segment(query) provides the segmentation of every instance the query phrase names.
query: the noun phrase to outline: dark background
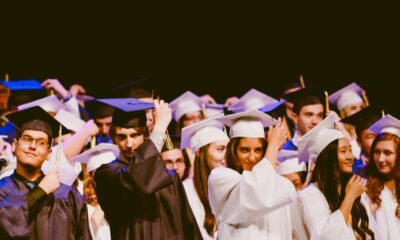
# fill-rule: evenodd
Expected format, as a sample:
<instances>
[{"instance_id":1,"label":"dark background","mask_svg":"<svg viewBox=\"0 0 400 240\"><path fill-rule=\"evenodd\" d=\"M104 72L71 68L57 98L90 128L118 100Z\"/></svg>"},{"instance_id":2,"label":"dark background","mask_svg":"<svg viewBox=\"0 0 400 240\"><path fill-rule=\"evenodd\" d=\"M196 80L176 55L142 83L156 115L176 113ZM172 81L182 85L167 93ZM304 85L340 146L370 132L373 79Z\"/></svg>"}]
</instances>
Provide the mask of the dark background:
<instances>
[{"instance_id":1,"label":"dark background","mask_svg":"<svg viewBox=\"0 0 400 240\"><path fill-rule=\"evenodd\" d=\"M81 83L91 94L99 96L113 95L112 87L145 77L155 89L157 94L170 101L188 89L199 95L208 93L221 102L231 95L240 96L252 87L278 98L286 84L299 79L299 75L303 74L306 84L321 85L331 92L342 86L355 81L367 90L370 102L383 104L387 112L399 116L398 103L399 41L398 37L400 18L395 6L388 3L376 4L352 1L352 3L285 3L280 6L269 4L262 5L249 2L244 5L231 3L153 3L147 7L119 2L104 4L99 3L47 4L28 3L18 6L2 6L0 37L1 48L0 57L0 74L10 73L11 79L36 79L57 78L68 87L73 83Z\"/></svg>"}]
</instances>

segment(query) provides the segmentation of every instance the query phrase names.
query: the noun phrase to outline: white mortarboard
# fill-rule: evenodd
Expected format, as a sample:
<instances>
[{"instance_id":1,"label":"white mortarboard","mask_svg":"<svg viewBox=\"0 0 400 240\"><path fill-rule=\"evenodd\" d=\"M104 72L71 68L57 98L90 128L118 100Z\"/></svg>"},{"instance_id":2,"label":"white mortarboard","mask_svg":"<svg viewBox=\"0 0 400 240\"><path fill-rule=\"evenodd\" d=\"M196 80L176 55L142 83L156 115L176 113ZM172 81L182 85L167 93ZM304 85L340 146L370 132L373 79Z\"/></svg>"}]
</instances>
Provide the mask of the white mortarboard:
<instances>
[{"instance_id":1,"label":"white mortarboard","mask_svg":"<svg viewBox=\"0 0 400 240\"><path fill-rule=\"evenodd\" d=\"M318 156L325 147L335 140L341 138L345 137L343 133L338 130L334 130L334 118L335 114L333 112L328 116L321 122L300 138L298 142L299 162L315 161Z\"/></svg>"},{"instance_id":2,"label":"white mortarboard","mask_svg":"<svg viewBox=\"0 0 400 240\"><path fill-rule=\"evenodd\" d=\"M280 150L278 153L278 165L276 170L278 174L282 175L296 172L307 171L306 166L304 162L299 163L298 156L298 151L286 150Z\"/></svg>"},{"instance_id":3,"label":"white mortarboard","mask_svg":"<svg viewBox=\"0 0 400 240\"><path fill-rule=\"evenodd\" d=\"M261 138L265 138L264 127L268 127L274 122L273 118L266 114L257 110L250 111L242 112L228 115L221 117L217 119L222 122L226 125L230 127L230 138L238 137Z\"/></svg>"},{"instance_id":4,"label":"white mortarboard","mask_svg":"<svg viewBox=\"0 0 400 240\"><path fill-rule=\"evenodd\" d=\"M354 104L362 103L363 101L362 97L364 90L359 85L355 83L351 83L345 87L340 89L329 96L329 102L332 104L336 105L339 110L340 110L349 105Z\"/></svg>"},{"instance_id":5,"label":"white mortarboard","mask_svg":"<svg viewBox=\"0 0 400 240\"><path fill-rule=\"evenodd\" d=\"M61 109L65 109L64 105L61 102L55 95L53 95L43 98L24 104L18 106L18 111L24 110L30 108L37 106L41 107L41 108L47 112L51 112L56 113Z\"/></svg>"},{"instance_id":6,"label":"white mortarboard","mask_svg":"<svg viewBox=\"0 0 400 240\"><path fill-rule=\"evenodd\" d=\"M171 108L173 112L173 117L176 122L180 121L179 120L184 114L197 111L201 111L201 107L202 103L201 99L196 95L189 91L188 91L183 94L177 98L172 101L169 105Z\"/></svg>"},{"instance_id":7,"label":"white mortarboard","mask_svg":"<svg viewBox=\"0 0 400 240\"><path fill-rule=\"evenodd\" d=\"M103 143L101 143L95 146L95 147L85 151L79 155L74 157L70 161L73 163L86 163L87 165L87 171L90 172L96 169L102 165L114 161L119 154L120 152L117 146L113 144Z\"/></svg>"},{"instance_id":8,"label":"white mortarboard","mask_svg":"<svg viewBox=\"0 0 400 240\"><path fill-rule=\"evenodd\" d=\"M206 119L186 127L182 128L181 143L181 149L184 149L188 147L193 148L191 149L196 150L203 146L216 141L229 140L229 138L223 130L223 123L217 120L216 121L216 117Z\"/></svg>"},{"instance_id":9,"label":"white mortarboard","mask_svg":"<svg viewBox=\"0 0 400 240\"><path fill-rule=\"evenodd\" d=\"M213 104L205 103L205 117L208 118L215 116L224 112L224 104Z\"/></svg>"},{"instance_id":10,"label":"white mortarboard","mask_svg":"<svg viewBox=\"0 0 400 240\"><path fill-rule=\"evenodd\" d=\"M55 119L59 121L61 123L69 130L74 131L72 132L77 132L83 128L85 124L85 122L81 119L77 117L73 114L62 109L60 109L55 116Z\"/></svg>"},{"instance_id":11,"label":"white mortarboard","mask_svg":"<svg viewBox=\"0 0 400 240\"><path fill-rule=\"evenodd\" d=\"M237 102L228 108L228 110L233 112L235 113L253 110L256 110L268 104L269 104L277 102L279 101L255 89L250 89L247 93L242 96Z\"/></svg>"},{"instance_id":12,"label":"white mortarboard","mask_svg":"<svg viewBox=\"0 0 400 240\"><path fill-rule=\"evenodd\" d=\"M400 137L400 120L388 114L385 117L379 120L369 127L369 130L375 133L376 135L382 133L390 133Z\"/></svg>"}]
</instances>

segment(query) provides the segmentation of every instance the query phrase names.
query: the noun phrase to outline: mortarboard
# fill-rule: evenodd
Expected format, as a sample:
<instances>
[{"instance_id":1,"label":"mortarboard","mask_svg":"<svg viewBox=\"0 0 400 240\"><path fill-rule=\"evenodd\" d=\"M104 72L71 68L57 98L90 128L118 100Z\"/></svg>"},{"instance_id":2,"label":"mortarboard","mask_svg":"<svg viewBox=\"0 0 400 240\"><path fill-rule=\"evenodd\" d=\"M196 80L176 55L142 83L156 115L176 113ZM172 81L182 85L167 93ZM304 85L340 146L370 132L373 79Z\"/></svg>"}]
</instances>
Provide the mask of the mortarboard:
<instances>
[{"instance_id":1,"label":"mortarboard","mask_svg":"<svg viewBox=\"0 0 400 240\"><path fill-rule=\"evenodd\" d=\"M119 154L120 152L117 146L113 144L103 143L101 143L90 149L85 151L79 155L71 159L71 163L86 163L87 165L87 171L90 172L96 169L102 165L114 161Z\"/></svg>"},{"instance_id":2,"label":"mortarboard","mask_svg":"<svg viewBox=\"0 0 400 240\"><path fill-rule=\"evenodd\" d=\"M233 112L234 113L242 112L245 111L256 110L268 104L278 102L277 100L255 89L250 89L247 93L242 96L237 102L228 108L228 110Z\"/></svg>"},{"instance_id":3,"label":"mortarboard","mask_svg":"<svg viewBox=\"0 0 400 240\"><path fill-rule=\"evenodd\" d=\"M242 112L228 115L221 117L216 118L222 122L226 125L230 127L230 138L238 137L261 138L265 138L264 127L269 127L274 121L272 117L264 113L257 110L250 111Z\"/></svg>"},{"instance_id":4,"label":"mortarboard","mask_svg":"<svg viewBox=\"0 0 400 240\"><path fill-rule=\"evenodd\" d=\"M65 109L64 105L61 102L55 95L51 95L51 96L46 97L30 102L23 104L18 106L18 111L24 110L35 106L39 106L40 107L47 112L54 113L54 114L58 112L61 109Z\"/></svg>"},{"instance_id":5,"label":"mortarboard","mask_svg":"<svg viewBox=\"0 0 400 240\"><path fill-rule=\"evenodd\" d=\"M373 132L377 135L381 133L390 133L400 137L400 120L388 114L386 116L376 122L371 126L370 125L369 130Z\"/></svg>"},{"instance_id":6,"label":"mortarboard","mask_svg":"<svg viewBox=\"0 0 400 240\"><path fill-rule=\"evenodd\" d=\"M332 113L322 121L299 139L298 142L299 162L315 161L318 156L323 149L332 142L337 139L345 137L343 133L339 131L334 129L334 119L335 113Z\"/></svg>"},{"instance_id":7,"label":"mortarboard","mask_svg":"<svg viewBox=\"0 0 400 240\"><path fill-rule=\"evenodd\" d=\"M205 103L204 108L205 106L205 117L208 118L215 116L219 114L224 113L224 104L215 104Z\"/></svg>"},{"instance_id":8,"label":"mortarboard","mask_svg":"<svg viewBox=\"0 0 400 240\"><path fill-rule=\"evenodd\" d=\"M57 137L58 132L60 124L62 125L62 134L65 134L69 132L64 126L44 110L38 106L30 108L24 110L11 113L5 116L21 131L26 130L31 130L42 131L48 134L52 138Z\"/></svg>"},{"instance_id":9,"label":"mortarboard","mask_svg":"<svg viewBox=\"0 0 400 240\"><path fill-rule=\"evenodd\" d=\"M304 162L299 163L298 158L298 153L297 151L289 150L280 150L278 153L278 160L277 173L281 175L297 172L306 171L306 166Z\"/></svg>"},{"instance_id":10,"label":"mortarboard","mask_svg":"<svg viewBox=\"0 0 400 240\"><path fill-rule=\"evenodd\" d=\"M361 96L362 96L365 91L359 85L355 83L352 83L338 90L329 96L329 102L334 105L340 110L347 106L352 104L363 103L363 100Z\"/></svg>"},{"instance_id":11,"label":"mortarboard","mask_svg":"<svg viewBox=\"0 0 400 240\"><path fill-rule=\"evenodd\" d=\"M341 122L348 124L354 125L357 133L369 128L372 124L378 121L382 116L382 109L377 107L373 105L369 105L358 112L341 120Z\"/></svg>"},{"instance_id":12,"label":"mortarboard","mask_svg":"<svg viewBox=\"0 0 400 240\"><path fill-rule=\"evenodd\" d=\"M85 108L89 114L92 119L99 119L103 118L110 117L113 115L114 108L111 106L107 104L100 102L96 100L92 100L85 102Z\"/></svg>"},{"instance_id":13,"label":"mortarboard","mask_svg":"<svg viewBox=\"0 0 400 240\"><path fill-rule=\"evenodd\" d=\"M201 111L202 102L200 98L196 95L189 91L188 91L181 95L177 98L172 101L169 105L171 108L173 113L173 117L176 122L179 122L180 118L185 114L192 112L199 111Z\"/></svg>"},{"instance_id":14,"label":"mortarboard","mask_svg":"<svg viewBox=\"0 0 400 240\"><path fill-rule=\"evenodd\" d=\"M291 92L283 96L282 98L294 104L293 109L293 111L297 113L303 106L319 103L323 104L325 107L325 98L324 93L321 89L314 87L309 87L303 88L293 92Z\"/></svg>"},{"instance_id":15,"label":"mortarboard","mask_svg":"<svg viewBox=\"0 0 400 240\"><path fill-rule=\"evenodd\" d=\"M153 103L144 102L133 98L112 98L110 99L98 99L96 100L112 106L115 108L112 117L112 124L115 126L130 128L138 127L142 127L146 126L146 122L147 120L145 110L155 108Z\"/></svg>"},{"instance_id":16,"label":"mortarboard","mask_svg":"<svg viewBox=\"0 0 400 240\"><path fill-rule=\"evenodd\" d=\"M274 103L268 104L260 108L259 111L269 114L270 116L274 118L278 118L284 116L285 116L285 107L284 103L287 102L283 99Z\"/></svg>"},{"instance_id":17,"label":"mortarboard","mask_svg":"<svg viewBox=\"0 0 400 240\"><path fill-rule=\"evenodd\" d=\"M192 148L193 150L197 150L203 146L216 141L229 140L229 138L223 130L223 123L215 119L219 116L214 116L216 117L206 119L186 127L182 128L181 139L181 149L184 149L188 147Z\"/></svg>"},{"instance_id":18,"label":"mortarboard","mask_svg":"<svg viewBox=\"0 0 400 240\"><path fill-rule=\"evenodd\" d=\"M85 123L84 121L77 117L73 114L62 109L60 109L57 113L54 118L64 125L67 129L74 132L78 132L79 131L84 127Z\"/></svg>"},{"instance_id":19,"label":"mortarboard","mask_svg":"<svg viewBox=\"0 0 400 240\"><path fill-rule=\"evenodd\" d=\"M0 81L0 83L8 88L12 91L19 91L38 90L44 90L44 89L41 85L41 83L36 80L14 80L10 81Z\"/></svg>"}]
</instances>

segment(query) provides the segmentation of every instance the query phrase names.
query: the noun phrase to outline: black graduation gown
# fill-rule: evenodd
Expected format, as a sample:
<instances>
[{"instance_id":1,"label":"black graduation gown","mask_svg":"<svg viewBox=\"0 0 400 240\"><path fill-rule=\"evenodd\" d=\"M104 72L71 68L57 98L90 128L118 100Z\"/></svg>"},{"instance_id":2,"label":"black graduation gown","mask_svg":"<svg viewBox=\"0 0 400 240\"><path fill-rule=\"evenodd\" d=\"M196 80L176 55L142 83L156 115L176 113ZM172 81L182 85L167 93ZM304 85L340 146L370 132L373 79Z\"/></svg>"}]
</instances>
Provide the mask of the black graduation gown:
<instances>
[{"instance_id":1,"label":"black graduation gown","mask_svg":"<svg viewBox=\"0 0 400 240\"><path fill-rule=\"evenodd\" d=\"M29 208L28 203L31 199L28 193L39 189L30 190L20 176L14 172L11 176L0 179L0 240L8 239L57 240L91 239L88 222L88 217L87 208L81 195L75 188L62 184L54 193L47 195L45 194L35 201L35 205Z\"/></svg>"},{"instance_id":2,"label":"black graduation gown","mask_svg":"<svg viewBox=\"0 0 400 240\"><path fill-rule=\"evenodd\" d=\"M103 165L97 169L94 176L99 203L104 211L110 226L112 239L149 239L153 240L168 239L202 239L200 232L189 204L182 184L176 174L169 175L163 164L162 159L157 149L151 140L145 140L145 142L135 150L135 161L129 162L117 159L110 163Z\"/></svg>"}]
</instances>

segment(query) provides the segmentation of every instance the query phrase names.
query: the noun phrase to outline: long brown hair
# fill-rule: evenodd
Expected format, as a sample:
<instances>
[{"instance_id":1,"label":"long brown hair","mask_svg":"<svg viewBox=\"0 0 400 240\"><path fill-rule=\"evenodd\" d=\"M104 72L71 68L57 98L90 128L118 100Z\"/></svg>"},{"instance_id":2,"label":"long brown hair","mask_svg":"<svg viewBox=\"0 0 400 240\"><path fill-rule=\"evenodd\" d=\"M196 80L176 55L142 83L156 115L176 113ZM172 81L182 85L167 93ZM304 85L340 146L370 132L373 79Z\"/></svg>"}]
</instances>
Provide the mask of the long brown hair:
<instances>
[{"instance_id":1,"label":"long brown hair","mask_svg":"<svg viewBox=\"0 0 400 240\"><path fill-rule=\"evenodd\" d=\"M384 188L384 185L386 181L393 179L395 183L396 198L398 203L397 208L398 210L400 207L400 146L400 138L393 134L387 133L377 134L371 146L370 160L366 167L366 174L368 178L367 187L368 190L367 193L372 202L376 204L379 209L382 201L380 197L381 192ZM392 141L395 143L396 161L395 166L392 172L388 177L380 173L376 166L374 159L374 151L377 143L381 141ZM400 215L395 213L396 217L400 219Z\"/></svg>"},{"instance_id":2,"label":"long brown hair","mask_svg":"<svg viewBox=\"0 0 400 240\"><path fill-rule=\"evenodd\" d=\"M319 155L316 160L316 163L312 175L311 182L316 183L318 187L325 197L328 203L331 213L339 209L345 197L345 189L348 182L352 175L351 173L342 173L340 170L338 160L338 140L335 140L328 145ZM369 220L365 209L360 200L359 196L355 201L351 210L352 226L355 231L361 236L363 240L366 239L367 233L374 240L374 234L368 227ZM337 190L340 189L340 192Z\"/></svg>"},{"instance_id":3,"label":"long brown hair","mask_svg":"<svg viewBox=\"0 0 400 240\"><path fill-rule=\"evenodd\" d=\"M210 204L208 198L208 178L212 169L208 161L208 154L207 154L210 144L207 144L199 149L195 156L194 165L194 172L193 181L195 189L205 210L205 217L203 225L207 232L210 236L214 236L215 231L217 226L216 219L211 210Z\"/></svg>"},{"instance_id":4,"label":"long brown hair","mask_svg":"<svg viewBox=\"0 0 400 240\"><path fill-rule=\"evenodd\" d=\"M237 172L241 173L244 171L243 170L239 162L238 163L237 150L238 146L242 137L234 137L236 138L231 138L227 146L226 158L227 162L227 166L232 169L237 171ZM263 142L262 140L263 150L262 155L263 157L265 153L267 148L267 143L266 139L262 138Z\"/></svg>"}]
</instances>

